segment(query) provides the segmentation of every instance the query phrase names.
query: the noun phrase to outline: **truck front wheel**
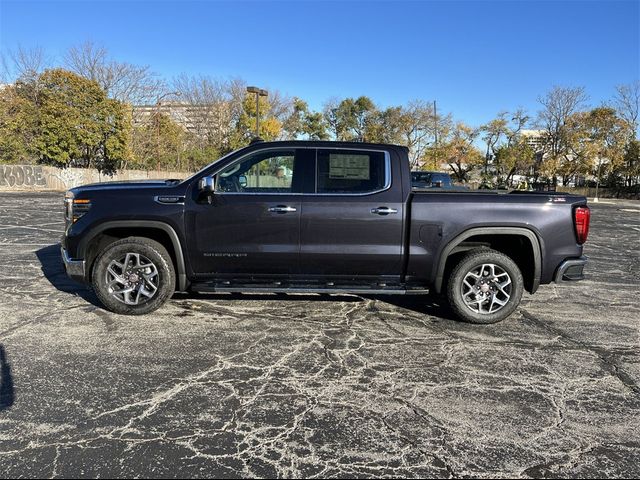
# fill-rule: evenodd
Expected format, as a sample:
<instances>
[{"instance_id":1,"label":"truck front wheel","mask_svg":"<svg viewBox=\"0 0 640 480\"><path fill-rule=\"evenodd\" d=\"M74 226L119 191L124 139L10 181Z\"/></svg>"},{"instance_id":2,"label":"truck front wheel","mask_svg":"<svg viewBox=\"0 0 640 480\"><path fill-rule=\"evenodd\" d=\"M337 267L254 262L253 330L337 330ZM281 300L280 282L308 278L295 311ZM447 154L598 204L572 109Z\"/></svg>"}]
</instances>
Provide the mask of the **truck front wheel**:
<instances>
[{"instance_id":1,"label":"truck front wheel","mask_svg":"<svg viewBox=\"0 0 640 480\"><path fill-rule=\"evenodd\" d=\"M110 244L96 260L92 273L92 285L99 299L108 310L121 314L137 315L149 313L157 309L173 294L175 286L175 272L171 258L164 246L153 240L141 237L129 237Z\"/></svg>"},{"instance_id":2,"label":"truck front wheel","mask_svg":"<svg viewBox=\"0 0 640 480\"><path fill-rule=\"evenodd\" d=\"M488 248L473 250L467 253L453 269L449 278L447 289L447 296L450 304L455 314L462 319L471 323L484 324L496 323L510 316L519 305L524 288L522 275L518 267L512 259L503 253Z\"/></svg>"}]
</instances>

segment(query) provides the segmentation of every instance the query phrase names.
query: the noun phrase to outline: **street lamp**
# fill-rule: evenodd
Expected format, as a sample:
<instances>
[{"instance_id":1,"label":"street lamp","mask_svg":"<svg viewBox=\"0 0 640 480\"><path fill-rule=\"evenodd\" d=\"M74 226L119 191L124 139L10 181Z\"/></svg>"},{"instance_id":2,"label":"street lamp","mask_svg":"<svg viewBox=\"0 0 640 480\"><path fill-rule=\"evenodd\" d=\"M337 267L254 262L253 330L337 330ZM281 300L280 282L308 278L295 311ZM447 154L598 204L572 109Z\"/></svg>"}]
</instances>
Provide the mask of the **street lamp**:
<instances>
[{"instance_id":1,"label":"street lamp","mask_svg":"<svg viewBox=\"0 0 640 480\"><path fill-rule=\"evenodd\" d=\"M256 95L256 139L260 139L259 130L260 113L259 110L259 97L263 96L265 97L269 96L267 91L254 86L250 86L245 90L249 93L252 93Z\"/></svg>"}]
</instances>

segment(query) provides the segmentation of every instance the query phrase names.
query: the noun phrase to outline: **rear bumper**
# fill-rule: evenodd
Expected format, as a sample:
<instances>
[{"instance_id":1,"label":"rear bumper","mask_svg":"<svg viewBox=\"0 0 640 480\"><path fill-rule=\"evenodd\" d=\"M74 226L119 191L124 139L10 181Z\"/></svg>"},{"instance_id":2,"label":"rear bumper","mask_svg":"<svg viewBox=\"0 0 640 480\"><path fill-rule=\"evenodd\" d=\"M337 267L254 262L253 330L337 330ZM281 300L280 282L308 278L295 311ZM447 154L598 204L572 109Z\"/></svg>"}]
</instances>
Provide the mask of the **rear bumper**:
<instances>
[{"instance_id":1,"label":"rear bumper","mask_svg":"<svg viewBox=\"0 0 640 480\"><path fill-rule=\"evenodd\" d=\"M588 263L588 259L585 255L578 258L570 259L563 261L558 268L554 279L556 283L563 281L577 281L585 279L583 272L584 266Z\"/></svg>"},{"instance_id":2,"label":"rear bumper","mask_svg":"<svg viewBox=\"0 0 640 480\"><path fill-rule=\"evenodd\" d=\"M85 282L85 260L77 260L71 259L68 255L66 250L61 246L61 255L67 275L71 278L79 282Z\"/></svg>"}]
</instances>

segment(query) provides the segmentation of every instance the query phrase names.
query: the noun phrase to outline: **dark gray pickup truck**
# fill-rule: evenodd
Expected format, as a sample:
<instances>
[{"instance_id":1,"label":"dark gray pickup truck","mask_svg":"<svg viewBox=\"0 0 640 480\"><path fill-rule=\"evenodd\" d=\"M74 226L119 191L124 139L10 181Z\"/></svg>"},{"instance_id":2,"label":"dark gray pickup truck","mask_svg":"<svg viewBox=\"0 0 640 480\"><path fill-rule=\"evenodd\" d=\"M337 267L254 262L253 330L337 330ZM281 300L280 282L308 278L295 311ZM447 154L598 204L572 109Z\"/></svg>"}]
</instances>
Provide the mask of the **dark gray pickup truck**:
<instances>
[{"instance_id":1,"label":"dark gray pickup truck","mask_svg":"<svg viewBox=\"0 0 640 480\"><path fill-rule=\"evenodd\" d=\"M524 290L534 293L541 284L582 279L586 258L582 255L589 228L589 211L584 197L561 194L512 193L506 194L412 189L408 153L404 147L380 144L288 141L284 142L259 142L225 156L185 180L103 183L75 188L66 193L66 227L62 242L62 256L69 276L92 285L104 306L117 313L142 314L156 310L176 291L243 292L296 292L417 295L432 292L445 294L457 316L474 323L492 323L506 318L517 308Z\"/></svg>"}]
</instances>

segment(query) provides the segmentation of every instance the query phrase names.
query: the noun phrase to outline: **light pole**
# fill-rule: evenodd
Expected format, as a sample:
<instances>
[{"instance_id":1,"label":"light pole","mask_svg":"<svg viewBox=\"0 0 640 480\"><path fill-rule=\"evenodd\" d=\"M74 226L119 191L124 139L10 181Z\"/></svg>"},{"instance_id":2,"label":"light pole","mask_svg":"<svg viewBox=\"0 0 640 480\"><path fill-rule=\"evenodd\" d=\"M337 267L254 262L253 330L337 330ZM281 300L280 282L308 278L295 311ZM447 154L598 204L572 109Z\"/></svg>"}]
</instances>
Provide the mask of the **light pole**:
<instances>
[{"instance_id":1,"label":"light pole","mask_svg":"<svg viewBox=\"0 0 640 480\"><path fill-rule=\"evenodd\" d=\"M437 111L436 102L434 99L433 103L434 117L434 133L435 153L434 157L435 169L439 171L438 156L438 128Z\"/></svg>"},{"instance_id":2,"label":"light pole","mask_svg":"<svg viewBox=\"0 0 640 480\"><path fill-rule=\"evenodd\" d=\"M159 167L160 145L160 110L161 100L167 96L172 95L179 96L181 92L167 92L157 97L156 102L156 168L158 171Z\"/></svg>"},{"instance_id":3,"label":"light pole","mask_svg":"<svg viewBox=\"0 0 640 480\"><path fill-rule=\"evenodd\" d=\"M259 128L260 115L259 108L259 97L263 96L266 97L268 96L268 92L265 90L254 86L250 86L245 90L249 93L255 94L256 98L256 139L260 139Z\"/></svg>"},{"instance_id":4,"label":"light pole","mask_svg":"<svg viewBox=\"0 0 640 480\"><path fill-rule=\"evenodd\" d=\"M597 203L599 200L598 195L600 178L602 161L600 155L598 158L598 166L596 182L596 186L595 197L593 201Z\"/></svg>"}]
</instances>

